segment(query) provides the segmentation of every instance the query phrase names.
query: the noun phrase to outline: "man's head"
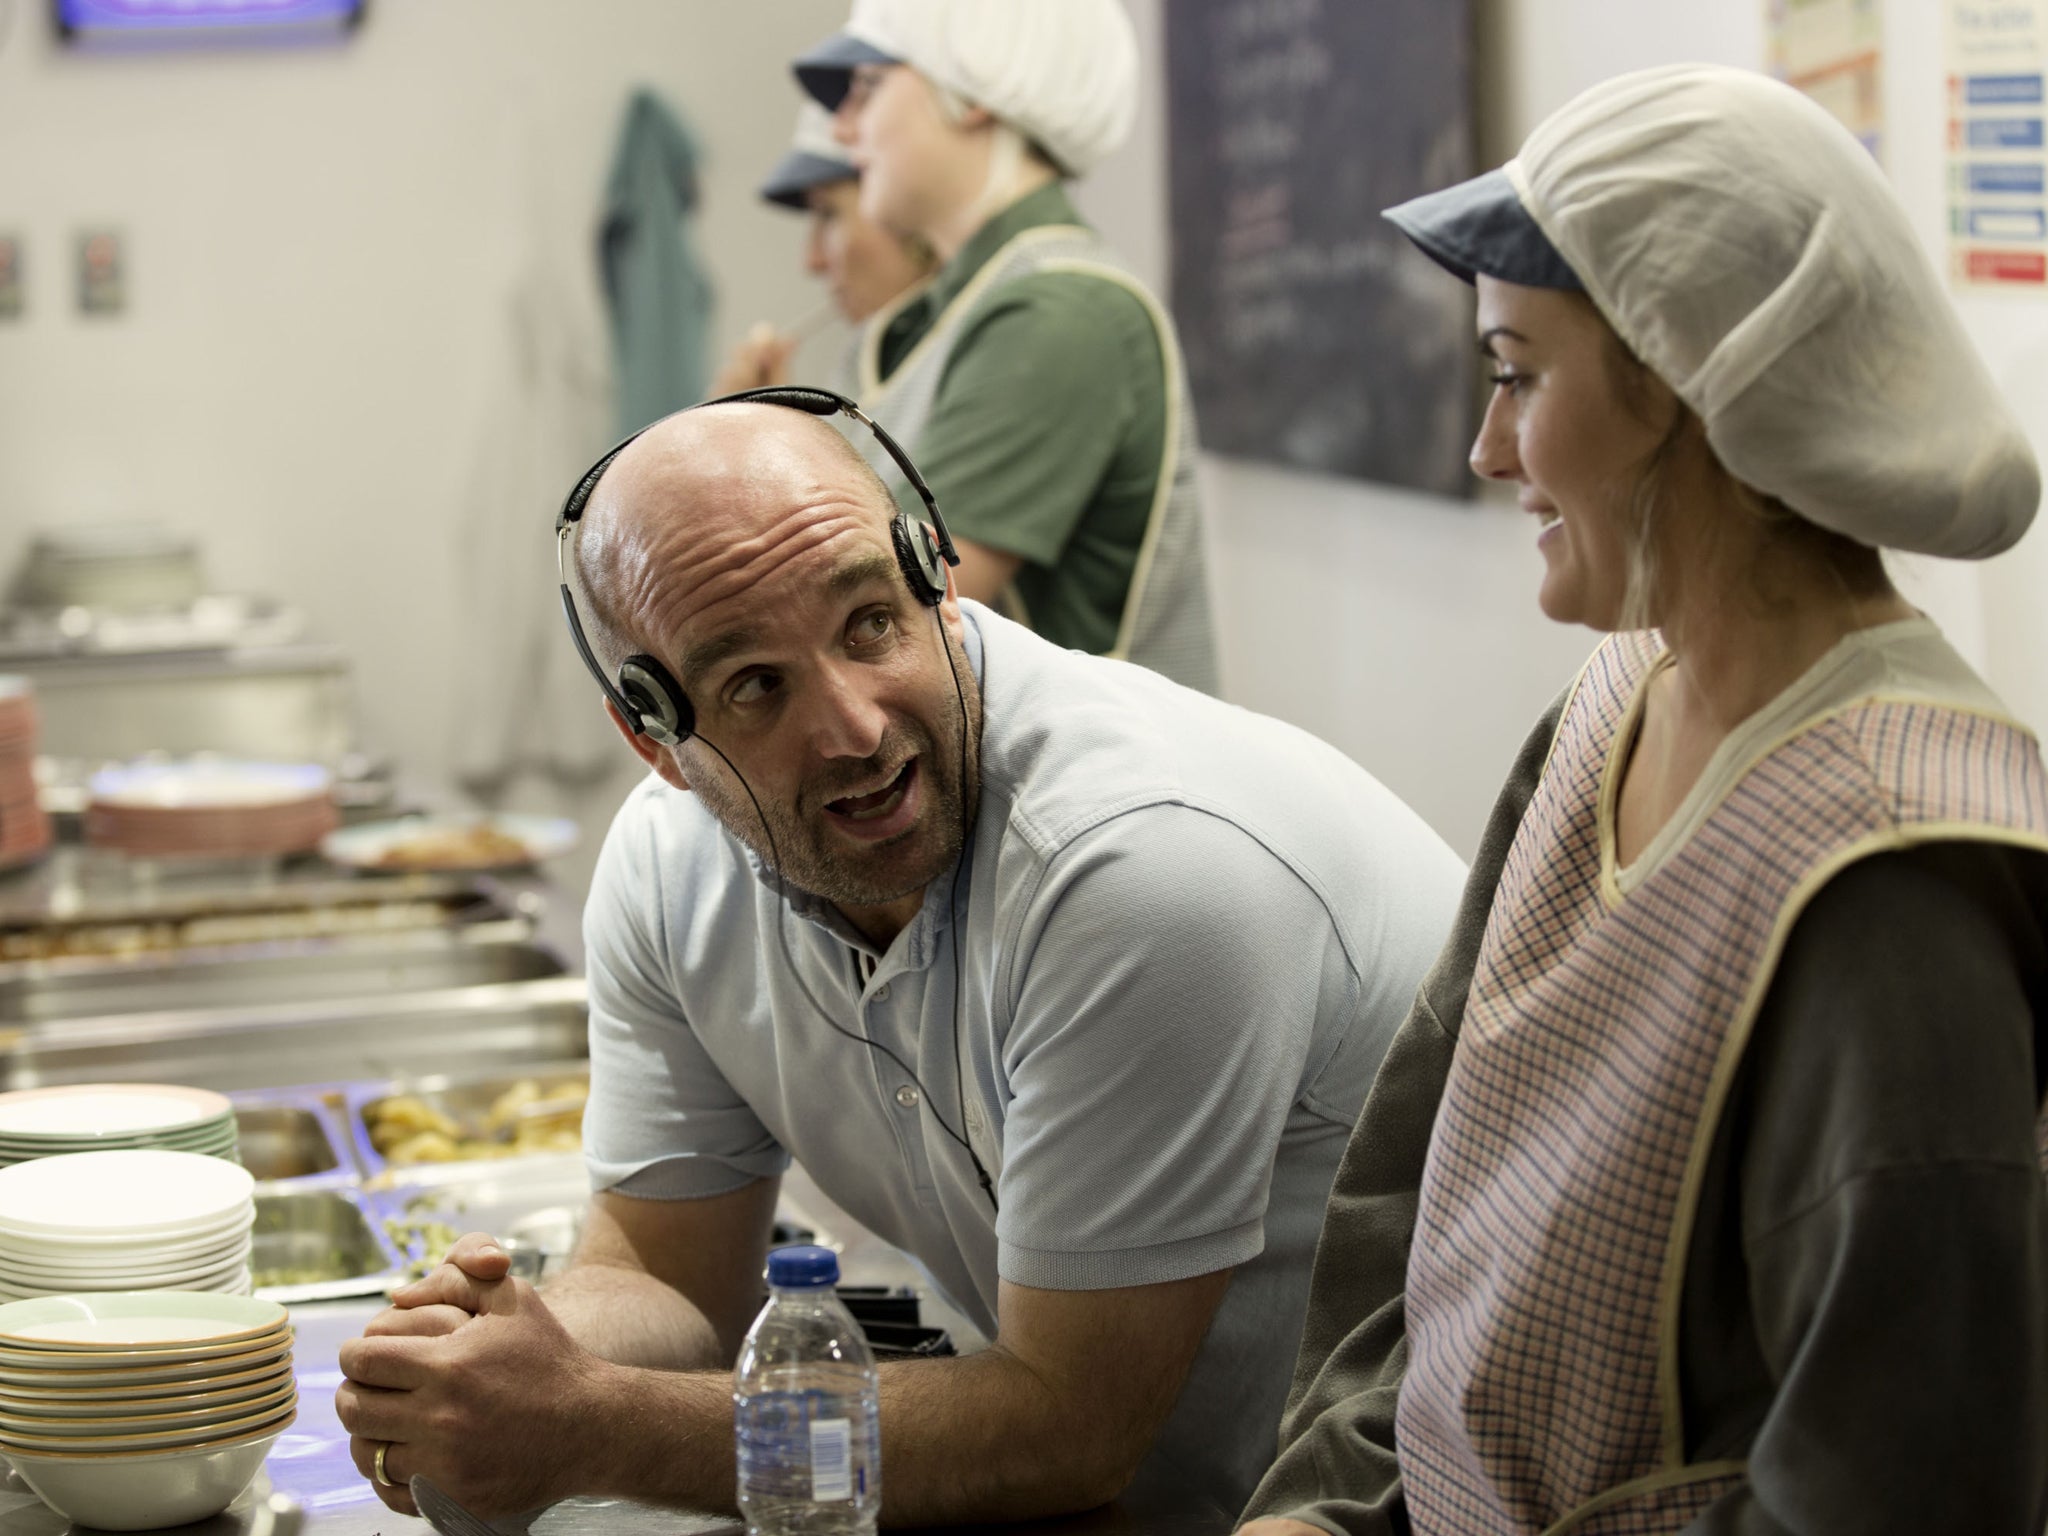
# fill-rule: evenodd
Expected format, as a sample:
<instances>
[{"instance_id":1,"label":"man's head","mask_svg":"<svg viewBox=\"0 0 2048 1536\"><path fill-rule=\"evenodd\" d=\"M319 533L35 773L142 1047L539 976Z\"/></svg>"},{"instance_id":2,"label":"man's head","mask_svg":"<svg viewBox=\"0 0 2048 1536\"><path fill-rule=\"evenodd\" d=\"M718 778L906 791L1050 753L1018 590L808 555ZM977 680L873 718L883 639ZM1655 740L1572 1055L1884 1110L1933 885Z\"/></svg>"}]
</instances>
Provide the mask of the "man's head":
<instances>
[{"instance_id":1,"label":"man's head","mask_svg":"<svg viewBox=\"0 0 2048 1536\"><path fill-rule=\"evenodd\" d=\"M846 908L875 907L913 895L953 862L972 803L980 704L960 642L961 616L950 595L933 616L912 593L894 553L890 528L896 507L884 486L846 440L823 421L780 405L730 403L686 411L646 431L605 472L584 515L576 552L594 649L608 670L636 652L660 659L693 705L697 735L671 749L625 730L636 751L672 785L697 792L718 819L797 886Z\"/></svg>"}]
</instances>

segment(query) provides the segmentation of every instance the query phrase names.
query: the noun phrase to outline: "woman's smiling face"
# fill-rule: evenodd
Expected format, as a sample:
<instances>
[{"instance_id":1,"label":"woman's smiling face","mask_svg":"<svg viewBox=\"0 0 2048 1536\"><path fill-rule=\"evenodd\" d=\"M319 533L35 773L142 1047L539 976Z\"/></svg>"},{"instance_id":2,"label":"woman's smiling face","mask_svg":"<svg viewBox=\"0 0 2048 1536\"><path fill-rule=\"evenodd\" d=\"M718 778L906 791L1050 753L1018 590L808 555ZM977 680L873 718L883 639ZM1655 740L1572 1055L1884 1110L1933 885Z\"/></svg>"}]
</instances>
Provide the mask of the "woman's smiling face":
<instances>
[{"instance_id":1,"label":"woman's smiling face","mask_svg":"<svg viewBox=\"0 0 2048 1536\"><path fill-rule=\"evenodd\" d=\"M1639 533L1633 499L1641 477L1666 437L1679 405L1667 386L1644 369L1645 400L1626 398L1619 381L1620 342L1589 301L1574 293L1512 284L1482 275L1477 277L1479 346L1492 366L1492 391L1469 461L1476 475L1517 485L1521 508L1541 520L1538 542L1546 567L1538 602L1551 620L1611 630L1621 626L1629 608L1632 553Z\"/></svg>"}]
</instances>

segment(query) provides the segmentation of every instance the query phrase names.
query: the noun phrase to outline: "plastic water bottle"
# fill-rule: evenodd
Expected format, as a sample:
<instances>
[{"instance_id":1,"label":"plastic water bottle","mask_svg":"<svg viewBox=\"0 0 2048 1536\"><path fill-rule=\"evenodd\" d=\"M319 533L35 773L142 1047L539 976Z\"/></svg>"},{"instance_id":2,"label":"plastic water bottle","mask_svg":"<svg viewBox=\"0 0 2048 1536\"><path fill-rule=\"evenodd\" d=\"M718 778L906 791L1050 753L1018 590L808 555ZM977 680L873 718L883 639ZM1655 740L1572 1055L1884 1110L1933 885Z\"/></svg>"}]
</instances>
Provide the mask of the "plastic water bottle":
<instances>
[{"instance_id":1,"label":"plastic water bottle","mask_svg":"<svg viewBox=\"0 0 2048 1536\"><path fill-rule=\"evenodd\" d=\"M837 1257L828 1248L792 1245L771 1251L768 1259L769 1301L751 1326L739 1355L734 1391L739 1505L751 1536L873 1536L880 1508L879 1382L873 1356L860 1329L833 1289L838 1277Z\"/></svg>"}]
</instances>

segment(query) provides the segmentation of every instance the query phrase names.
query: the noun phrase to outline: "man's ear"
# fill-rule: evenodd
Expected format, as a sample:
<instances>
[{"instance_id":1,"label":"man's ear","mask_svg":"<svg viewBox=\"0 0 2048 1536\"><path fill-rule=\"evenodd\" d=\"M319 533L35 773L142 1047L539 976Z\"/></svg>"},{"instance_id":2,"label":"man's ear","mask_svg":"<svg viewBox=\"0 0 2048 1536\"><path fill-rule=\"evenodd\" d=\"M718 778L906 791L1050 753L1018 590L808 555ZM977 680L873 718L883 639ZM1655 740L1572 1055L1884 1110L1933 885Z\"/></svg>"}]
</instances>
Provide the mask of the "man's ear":
<instances>
[{"instance_id":1,"label":"man's ear","mask_svg":"<svg viewBox=\"0 0 2048 1536\"><path fill-rule=\"evenodd\" d=\"M635 733L619 710L609 699L604 706L612 722L638 757L669 785L687 793L689 789L674 751L649 736Z\"/></svg>"},{"instance_id":2,"label":"man's ear","mask_svg":"<svg viewBox=\"0 0 2048 1536\"><path fill-rule=\"evenodd\" d=\"M949 564L943 566L946 580L946 592L937 608L943 626L958 640L963 631L963 619L959 604L961 595L957 585L955 568Z\"/></svg>"}]
</instances>

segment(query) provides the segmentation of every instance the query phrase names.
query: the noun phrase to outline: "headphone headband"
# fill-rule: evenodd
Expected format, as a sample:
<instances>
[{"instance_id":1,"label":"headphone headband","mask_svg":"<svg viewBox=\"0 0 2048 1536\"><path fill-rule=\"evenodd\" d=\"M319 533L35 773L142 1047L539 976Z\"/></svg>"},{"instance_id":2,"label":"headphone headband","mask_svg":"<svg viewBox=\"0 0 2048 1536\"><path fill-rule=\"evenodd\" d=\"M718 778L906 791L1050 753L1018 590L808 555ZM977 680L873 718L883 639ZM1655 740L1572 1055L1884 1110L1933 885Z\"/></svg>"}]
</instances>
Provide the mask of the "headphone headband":
<instances>
[{"instance_id":1,"label":"headphone headband","mask_svg":"<svg viewBox=\"0 0 2048 1536\"><path fill-rule=\"evenodd\" d=\"M660 659L642 654L622 661L616 682L606 672L589 643L574 602L568 568L568 544L602 478L616 460L639 437L677 415L712 405L752 403L779 405L820 417L844 414L866 426L918 496L930 521L915 525L900 507L891 520L891 542L906 581L921 603L934 607L945 595L947 566L959 565L960 558L932 492L910 458L893 437L847 396L815 386L769 386L732 393L685 408L628 435L603 454L578 480L561 507L555 522L561 602L574 648L608 700L634 732L673 745L687 738L694 730L694 711L679 685Z\"/></svg>"}]
</instances>

